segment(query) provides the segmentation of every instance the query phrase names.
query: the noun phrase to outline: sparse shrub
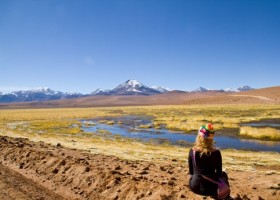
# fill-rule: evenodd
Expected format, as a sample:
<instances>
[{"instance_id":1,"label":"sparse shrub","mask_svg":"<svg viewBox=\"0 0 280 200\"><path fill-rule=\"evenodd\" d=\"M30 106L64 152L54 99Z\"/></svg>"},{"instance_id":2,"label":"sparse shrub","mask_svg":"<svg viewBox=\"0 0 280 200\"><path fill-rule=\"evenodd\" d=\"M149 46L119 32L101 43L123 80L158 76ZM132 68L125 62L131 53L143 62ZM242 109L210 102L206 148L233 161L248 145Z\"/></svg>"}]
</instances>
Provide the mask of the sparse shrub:
<instances>
[{"instance_id":1,"label":"sparse shrub","mask_svg":"<svg viewBox=\"0 0 280 200\"><path fill-rule=\"evenodd\" d=\"M106 124L109 125L114 125L114 121L107 121Z\"/></svg>"},{"instance_id":2,"label":"sparse shrub","mask_svg":"<svg viewBox=\"0 0 280 200\"><path fill-rule=\"evenodd\" d=\"M154 128L157 129L161 129L161 124L154 124Z\"/></svg>"},{"instance_id":3,"label":"sparse shrub","mask_svg":"<svg viewBox=\"0 0 280 200\"><path fill-rule=\"evenodd\" d=\"M154 127L150 124L142 124L138 127L144 129L149 129Z\"/></svg>"},{"instance_id":4,"label":"sparse shrub","mask_svg":"<svg viewBox=\"0 0 280 200\"><path fill-rule=\"evenodd\" d=\"M112 133L107 130L103 129L99 129L98 131L97 129L97 133L99 133L105 135L109 135L107 134L111 135Z\"/></svg>"}]
</instances>

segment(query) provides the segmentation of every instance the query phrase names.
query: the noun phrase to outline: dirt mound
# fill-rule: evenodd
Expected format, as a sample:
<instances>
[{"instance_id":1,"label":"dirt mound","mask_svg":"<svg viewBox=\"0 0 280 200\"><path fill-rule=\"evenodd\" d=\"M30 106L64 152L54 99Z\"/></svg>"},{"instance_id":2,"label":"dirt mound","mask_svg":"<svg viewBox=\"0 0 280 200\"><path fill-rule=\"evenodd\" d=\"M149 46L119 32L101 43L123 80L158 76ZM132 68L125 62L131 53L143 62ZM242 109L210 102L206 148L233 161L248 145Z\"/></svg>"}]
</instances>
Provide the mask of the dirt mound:
<instances>
[{"instance_id":1,"label":"dirt mound","mask_svg":"<svg viewBox=\"0 0 280 200\"><path fill-rule=\"evenodd\" d=\"M14 199L13 197L18 195L16 199L125 199L149 199L153 200L162 199L202 199L202 197L194 194L188 189L188 169L186 163L181 163L176 160L167 160L161 163L155 163L144 161L138 161L122 160L113 156L107 156L99 154L94 155L83 151L65 148L58 144L54 146L41 142L37 143L21 138L0 137L0 150L1 148L0 163L1 170L0 177L0 197L4 195L8 189L13 192L10 198L5 195L6 199ZM232 186L232 193L240 199L276 199L280 196L279 178L279 174L257 174L246 172L241 172L229 171L230 182ZM9 176L16 180L8 182L5 178ZM27 189L22 189L25 185L29 185ZM42 191L40 196L38 196L38 191ZM14 188L21 188L19 191Z\"/></svg>"}]
</instances>

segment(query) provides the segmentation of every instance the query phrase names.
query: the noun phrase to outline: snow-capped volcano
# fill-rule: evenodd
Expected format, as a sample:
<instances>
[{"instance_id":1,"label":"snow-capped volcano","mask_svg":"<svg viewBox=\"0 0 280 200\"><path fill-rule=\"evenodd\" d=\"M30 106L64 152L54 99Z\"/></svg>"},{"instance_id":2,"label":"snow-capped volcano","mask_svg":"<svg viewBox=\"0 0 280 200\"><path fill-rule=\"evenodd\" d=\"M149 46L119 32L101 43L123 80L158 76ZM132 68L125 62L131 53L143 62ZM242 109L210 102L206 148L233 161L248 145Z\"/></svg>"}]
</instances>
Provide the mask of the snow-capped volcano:
<instances>
[{"instance_id":1,"label":"snow-capped volcano","mask_svg":"<svg viewBox=\"0 0 280 200\"><path fill-rule=\"evenodd\" d=\"M127 80L127 81L117 86L117 87L110 91L110 94L113 95L148 95L157 94L161 93L161 92L157 90L147 86L141 83L136 80Z\"/></svg>"}]
</instances>

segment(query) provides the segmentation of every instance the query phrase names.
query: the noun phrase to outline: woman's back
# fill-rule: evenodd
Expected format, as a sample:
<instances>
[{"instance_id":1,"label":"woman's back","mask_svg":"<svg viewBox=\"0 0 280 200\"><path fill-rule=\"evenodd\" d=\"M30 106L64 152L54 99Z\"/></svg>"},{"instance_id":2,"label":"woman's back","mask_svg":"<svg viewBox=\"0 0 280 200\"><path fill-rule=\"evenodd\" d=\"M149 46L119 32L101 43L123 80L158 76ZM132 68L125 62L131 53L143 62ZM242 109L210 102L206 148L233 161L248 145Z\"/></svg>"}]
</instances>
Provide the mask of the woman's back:
<instances>
[{"instance_id":1,"label":"woman's back","mask_svg":"<svg viewBox=\"0 0 280 200\"><path fill-rule=\"evenodd\" d=\"M193 168L193 149L190 149L189 154L189 171L191 175L198 174L200 174L214 178L220 176L222 172L222 159L221 154L219 150L213 150L211 153L207 154L202 154L202 156L200 151L195 151L196 169Z\"/></svg>"}]
</instances>

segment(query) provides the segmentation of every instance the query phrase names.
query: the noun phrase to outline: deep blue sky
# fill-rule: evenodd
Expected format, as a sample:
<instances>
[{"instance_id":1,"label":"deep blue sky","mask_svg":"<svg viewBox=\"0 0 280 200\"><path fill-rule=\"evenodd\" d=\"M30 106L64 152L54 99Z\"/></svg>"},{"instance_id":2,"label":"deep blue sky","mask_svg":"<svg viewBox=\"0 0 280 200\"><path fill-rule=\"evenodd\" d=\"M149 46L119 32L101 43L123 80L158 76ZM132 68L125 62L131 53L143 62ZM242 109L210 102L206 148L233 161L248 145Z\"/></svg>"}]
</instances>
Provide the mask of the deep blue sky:
<instances>
[{"instance_id":1,"label":"deep blue sky","mask_svg":"<svg viewBox=\"0 0 280 200\"><path fill-rule=\"evenodd\" d=\"M112 89L129 79L135 79L149 86L156 85L176 89L189 91L201 86L209 89L236 88L241 85L245 84L255 88L260 88L280 85L280 0L274 0L104 0L0 0L0 90L30 88L42 86L61 91L89 93L98 88Z\"/></svg>"}]
</instances>

